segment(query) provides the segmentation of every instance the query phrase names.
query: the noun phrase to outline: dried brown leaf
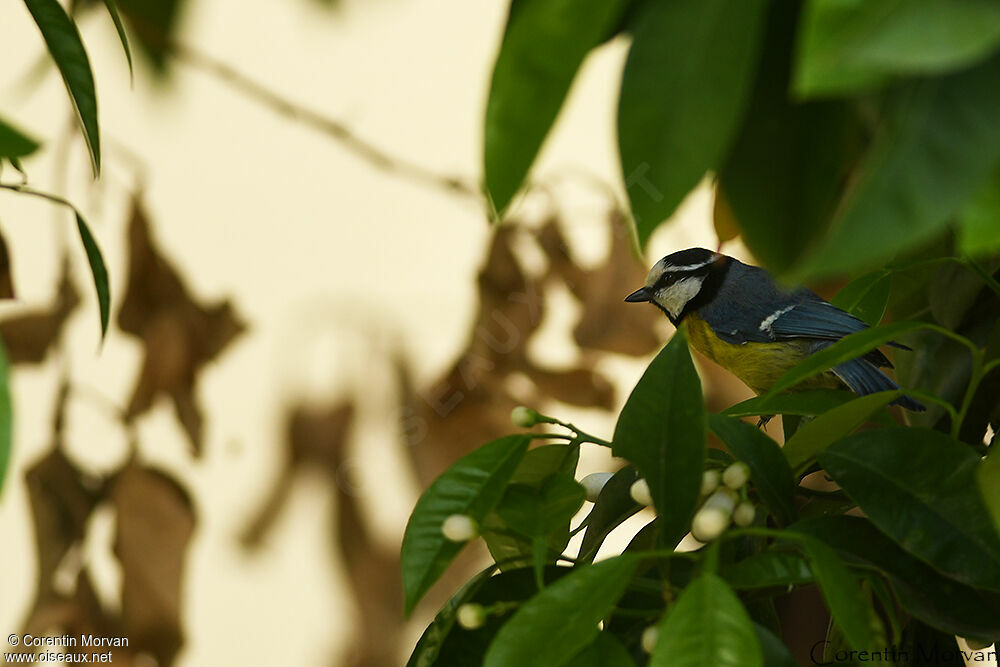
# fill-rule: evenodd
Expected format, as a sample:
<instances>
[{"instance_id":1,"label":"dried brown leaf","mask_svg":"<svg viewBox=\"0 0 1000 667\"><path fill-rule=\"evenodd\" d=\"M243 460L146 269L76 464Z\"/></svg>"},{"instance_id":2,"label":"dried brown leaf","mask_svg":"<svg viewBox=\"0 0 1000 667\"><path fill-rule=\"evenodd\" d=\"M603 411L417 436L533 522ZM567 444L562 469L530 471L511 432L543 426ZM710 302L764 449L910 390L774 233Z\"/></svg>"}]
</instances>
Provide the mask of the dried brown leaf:
<instances>
[{"instance_id":1,"label":"dried brown leaf","mask_svg":"<svg viewBox=\"0 0 1000 667\"><path fill-rule=\"evenodd\" d=\"M129 282L117 319L121 329L142 339L145 346L145 357L136 386L126 411L126 418L130 420L146 412L160 394L171 398L178 418L189 437L196 454L201 452L203 418L194 396L195 382L200 371L245 330L246 326L228 300L204 306L193 299L178 272L153 244L149 222L141 203L137 198L129 227Z\"/></svg>"},{"instance_id":2,"label":"dried brown leaf","mask_svg":"<svg viewBox=\"0 0 1000 667\"><path fill-rule=\"evenodd\" d=\"M170 664L184 641L180 622L181 600L181 586L187 549L195 526L195 516L190 496L176 481L160 472L143 467L133 462L127 466L115 477L111 490L111 498L117 513L117 527L114 543L114 552L122 567L122 628L131 645L154 654L161 664Z\"/></svg>"},{"instance_id":3,"label":"dried brown leaf","mask_svg":"<svg viewBox=\"0 0 1000 667\"><path fill-rule=\"evenodd\" d=\"M68 264L64 263L56 299L51 306L7 319L0 323L0 335L6 347L10 364L37 364L44 360L48 352L58 341L69 317L80 301L79 295L69 275Z\"/></svg>"}]
</instances>

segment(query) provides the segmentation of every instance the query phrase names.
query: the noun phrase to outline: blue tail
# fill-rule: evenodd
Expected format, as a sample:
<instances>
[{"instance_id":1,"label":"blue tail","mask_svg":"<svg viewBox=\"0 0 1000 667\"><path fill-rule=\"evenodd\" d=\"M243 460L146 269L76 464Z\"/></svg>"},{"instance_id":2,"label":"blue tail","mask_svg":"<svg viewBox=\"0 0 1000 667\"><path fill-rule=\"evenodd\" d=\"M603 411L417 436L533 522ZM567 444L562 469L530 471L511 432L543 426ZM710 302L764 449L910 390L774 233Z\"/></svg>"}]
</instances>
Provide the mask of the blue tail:
<instances>
[{"instance_id":1,"label":"blue tail","mask_svg":"<svg viewBox=\"0 0 1000 667\"><path fill-rule=\"evenodd\" d=\"M898 385L869 362L862 358L858 358L835 366L832 370L850 389L860 396L883 391L899 390ZM925 406L905 394L891 403L899 406L918 413L926 410Z\"/></svg>"}]
</instances>

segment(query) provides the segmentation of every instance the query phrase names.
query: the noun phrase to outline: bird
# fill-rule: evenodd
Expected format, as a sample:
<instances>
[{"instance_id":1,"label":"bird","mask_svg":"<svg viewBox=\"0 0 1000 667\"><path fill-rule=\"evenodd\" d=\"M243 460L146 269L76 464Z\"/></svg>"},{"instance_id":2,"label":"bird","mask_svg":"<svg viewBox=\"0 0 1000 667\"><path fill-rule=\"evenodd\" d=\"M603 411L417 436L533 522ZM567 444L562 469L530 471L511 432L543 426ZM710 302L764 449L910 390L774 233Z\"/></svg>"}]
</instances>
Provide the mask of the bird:
<instances>
[{"instance_id":1,"label":"bird","mask_svg":"<svg viewBox=\"0 0 1000 667\"><path fill-rule=\"evenodd\" d=\"M648 302L662 310L675 326L686 325L688 338L692 346L707 357L732 373L757 394L767 393L786 372L808 356L828 347L841 338L868 328L865 322L831 304L807 288L782 289L765 269L744 263L730 256L703 248L690 248L667 255L653 265L643 286L625 297L626 303ZM817 388L847 388L861 396L881 391L898 390L899 386L879 369L893 367L887 357L877 348L857 358L842 363L797 385L794 390ZM911 411L925 411L925 406L904 394L892 402ZM912 349L893 340L887 345L906 350Z\"/></svg>"}]
</instances>

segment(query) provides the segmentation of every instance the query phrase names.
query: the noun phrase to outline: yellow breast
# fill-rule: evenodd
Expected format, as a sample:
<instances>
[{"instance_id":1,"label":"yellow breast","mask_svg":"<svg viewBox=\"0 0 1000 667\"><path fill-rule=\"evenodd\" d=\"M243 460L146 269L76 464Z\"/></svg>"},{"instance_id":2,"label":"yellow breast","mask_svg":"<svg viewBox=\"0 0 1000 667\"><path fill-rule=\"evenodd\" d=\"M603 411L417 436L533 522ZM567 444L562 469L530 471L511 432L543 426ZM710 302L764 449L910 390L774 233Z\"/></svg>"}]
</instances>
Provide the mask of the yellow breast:
<instances>
[{"instance_id":1,"label":"yellow breast","mask_svg":"<svg viewBox=\"0 0 1000 667\"><path fill-rule=\"evenodd\" d=\"M693 312L684 319L689 341L693 347L710 359L734 374L756 393L765 393L782 375L808 355L809 344L805 341L787 341L771 343L755 343L731 344L720 339L703 319ZM828 372L799 384L796 389L842 386L836 376Z\"/></svg>"}]
</instances>

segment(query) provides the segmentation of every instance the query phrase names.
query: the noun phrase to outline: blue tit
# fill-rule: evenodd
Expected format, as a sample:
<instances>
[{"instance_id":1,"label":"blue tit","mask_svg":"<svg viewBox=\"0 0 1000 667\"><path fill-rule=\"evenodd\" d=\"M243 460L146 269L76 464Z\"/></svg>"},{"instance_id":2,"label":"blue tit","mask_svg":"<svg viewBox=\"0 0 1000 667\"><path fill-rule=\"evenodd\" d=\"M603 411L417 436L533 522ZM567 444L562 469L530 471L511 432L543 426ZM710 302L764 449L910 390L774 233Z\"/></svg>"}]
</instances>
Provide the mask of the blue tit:
<instances>
[{"instance_id":1,"label":"blue tit","mask_svg":"<svg viewBox=\"0 0 1000 667\"><path fill-rule=\"evenodd\" d=\"M864 322L827 302L813 292L804 288L788 291L781 289L766 270L745 264L731 257L702 248L691 248L662 257L650 270L645 285L625 298L626 302L649 302L663 311L675 326L685 323L690 344L707 357L733 373L757 394L766 393L782 375L805 358L848 335L868 328ZM898 385L878 369L893 367L883 353L876 349L860 357L840 364L798 385L796 389L821 388L848 388L859 395L898 389ZM893 402L913 411L923 411L926 407L908 396L903 396ZM910 350L905 346L891 341L890 346Z\"/></svg>"}]
</instances>

